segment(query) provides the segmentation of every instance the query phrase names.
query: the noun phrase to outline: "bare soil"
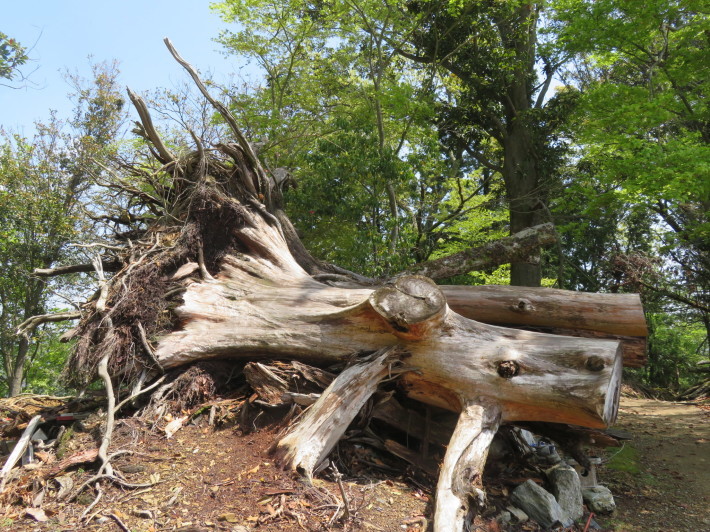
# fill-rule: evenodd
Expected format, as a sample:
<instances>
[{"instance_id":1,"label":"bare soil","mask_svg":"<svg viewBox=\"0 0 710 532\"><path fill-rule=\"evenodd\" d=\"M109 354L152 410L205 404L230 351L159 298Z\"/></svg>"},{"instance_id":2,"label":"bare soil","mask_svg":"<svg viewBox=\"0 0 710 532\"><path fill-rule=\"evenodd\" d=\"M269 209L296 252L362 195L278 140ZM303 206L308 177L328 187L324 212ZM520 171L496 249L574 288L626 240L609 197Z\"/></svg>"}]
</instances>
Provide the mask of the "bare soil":
<instances>
[{"instance_id":1,"label":"bare soil","mask_svg":"<svg viewBox=\"0 0 710 532\"><path fill-rule=\"evenodd\" d=\"M706 406L633 398L622 398L617 426L630 433L631 438L622 449L609 449L607 455L611 458L601 470L601 483L606 484L614 493L617 510L612 518L598 520L610 529L627 532L710 531L710 409Z\"/></svg>"},{"instance_id":2,"label":"bare soil","mask_svg":"<svg viewBox=\"0 0 710 532\"><path fill-rule=\"evenodd\" d=\"M116 460L116 465L131 483L156 483L150 487L133 489L104 485L100 500L87 514L93 518L81 521L81 515L95 499L96 491L88 489L73 503L55 501L58 483L49 480L41 505L47 521L38 521L26 511L41 491L42 482L26 482L27 489L0 509L0 529L16 531L108 531L123 530L140 531L306 531L328 530L414 531L427 529L431 512L432 482L407 470L403 463L395 463L362 445L340 445L334 454L334 462L351 464L341 483L350 511L346 517L341 489L332 471L326 471L311 484L274 466L267 451L277 436L277 427L243 435L232 428L217 430L204 426L185 426L168 440L158 425L152 430L129 418L118 425L113 449L128 449L134 452ZM710 531L708 508L710 500L710 428L707 410L695 405L623 397L617 427L632 435L621 449L609 449L598 475L600 482L613 489L618 509L611 517L594 516L604 530L635 531ZM539 530L534 524L525 523L505 528L495 524L492 507L487 518L478 519L476 530ZM81 433L73 442L68 454L94 444L90 433ZM69 472L76 487L91 475L91 466ZM24 472L30 480L40 469ZM504 500L492 501L500 507Z\"/></svg>"}]
</instances>

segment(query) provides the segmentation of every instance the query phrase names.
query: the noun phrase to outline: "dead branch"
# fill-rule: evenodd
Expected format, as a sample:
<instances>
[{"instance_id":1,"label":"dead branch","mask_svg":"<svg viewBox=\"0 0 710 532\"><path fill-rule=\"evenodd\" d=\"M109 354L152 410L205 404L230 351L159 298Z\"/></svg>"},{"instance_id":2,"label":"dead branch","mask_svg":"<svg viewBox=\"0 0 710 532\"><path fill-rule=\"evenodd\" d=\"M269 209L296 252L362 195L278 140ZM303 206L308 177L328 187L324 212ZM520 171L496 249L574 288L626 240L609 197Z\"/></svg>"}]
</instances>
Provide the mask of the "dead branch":
<instances>
[{"instance_id":1,"label":"dead branch","mask_svg":"<svg viewBox=\"0 0 710 532\"><path fill-rule=\"evenodd\" d=\"M17 444L8 458L0 473L1 482L0 483L0 492L3 492L9 473L17 462L20 460L30 442L31 437L42 419L42 416L36 415L31 419Z\"/></svg>"},{"instance_id":2,"label":"dead branch","mask_svg":"<svg viewBox=\"0 0 710 532\"><path fill-rule=\"evenodd\" d=\"M38 326L44 323L55 323L65 321L73 320L81 318L81 312L60 312L33 316L21 323L16 331L16 335L25 337L29 340L30 336Z\"/></svg>"},{"instance_id":3,"label":"dead branch","mask_svg":"<svg viewBox=\"0 0 710 532\"><path fill-rule=\"evenodd\" d=\"M556 240L554 227L551 223L547 223L525 229L508 237L493 242L436 259L417 264L407 269L407 273L422 275L435 280L447 278L468 273L472 271L478 271L514 262L523 262L529 258L533 252L544 246L553 244Z\"/></svg>"},{"instance_id":4,"label":"dead branch","mask_svg":"<svg viewBox=\"0 0 710 532\"><path fill-rule=\"evenodd\" d=\"M38 268L33 270L32 275L39 277L49 277L79 273L87 273L95 271L93 264L89 263L60 266L53 268ZM102 260L102 267L104 272L116 272L120 270L122 266L120 262L116 259L106 260Z\"/></svg>"},{"instance_id":5,"label":"dead branch","mask_svg":"<svg viewBox=\"0 0 710 532\"><path fill-rule=\"evenodd\" d=\"M98 373L105 385L107 397L107 418L104 433L98 455L102 462L101 468L106 471L108 475L113 475L113 469L109 461L108 454L108 446L110 445L115 422L116 402L111 377L108 372L108 360L109 356L105 355L101 360L98 366Z\"/></svg>"},{"instance_id":6,"label":"dead branch","mask_svg":"<svg viewBox=\"0 0 710 532\"><path fill-rule=\"evenodd\" d=\"M343 519L346 520L350 519L351 515L348 498L342 481L342 474L338 470L334 463L331 460L330 467L334 476L340 492L343 503L343 507L344 511L343 515Z\"/></svg>"},{"instance_id":7,"label":"dead branch","mask_svg":"<svg viewBox=\"0 0 710 532\"><path fill-rule=\"evenodd\" d=\"M267 178L262 166L253 149L250 142L246 138L239 127L234 117L231 113L223 104L212 97L194 68L184 59L180 55L174 47L169 39L165 37L164 42L172 55L175 59L189 74L203 95L210 103L223 117L236 137L249 162L257 173L259 179L266 182Z\"/></svg>"},{"instance_id":8,"label":"dead branch","mask_svg":"<svg viewBox=\"0 0 710 532\"><path fill-rule=\"evenodd\" d=\"M154 126L149 112L147 106L142 98L130 89L127 89L128 94L141 119L141 123L138 123L139 133L145 138L151 142L157 151L158 157L161 163L165 164L177 159L165 145Z\"/></svg>"},{"instance_id":9,"label":"dead branch","mask_svg":"<svg viewBox=\"0 0 710 532\"><path fill-rule=\"evenodd\" d=\"M85 518L98 503L103 496L103 492L101 489L99 482L96 482L95 487L97 494L95 498L87 507L82 513L80 517L81 520L84 520ZM86 521L90 521L93 515Z\"/></svg>"},{"instance_id":10,"label":"dead branch","mask_svg":"<svg viewBox=\"0 0 710 532\"><path fill-rule=\"evenodd\" d=\"M115 413L119 411L124 405L140 396L145 393L154 389L164 381L166 377L162 376L151 385L136 392L134 392L128 397L123 400L115 406L114 411Z\"/></svg>"},{"instance_id":11,"label":"dead branch","mask_svg":"<svg viewBox=\"0 0 710 532\"><path fill-rule=\"evenodd\" d=\"M121 520L115 513L109 513L108 515L114 520L122 531L126 532L130 532L130 530Z\"/></svg>"}]
</instances>

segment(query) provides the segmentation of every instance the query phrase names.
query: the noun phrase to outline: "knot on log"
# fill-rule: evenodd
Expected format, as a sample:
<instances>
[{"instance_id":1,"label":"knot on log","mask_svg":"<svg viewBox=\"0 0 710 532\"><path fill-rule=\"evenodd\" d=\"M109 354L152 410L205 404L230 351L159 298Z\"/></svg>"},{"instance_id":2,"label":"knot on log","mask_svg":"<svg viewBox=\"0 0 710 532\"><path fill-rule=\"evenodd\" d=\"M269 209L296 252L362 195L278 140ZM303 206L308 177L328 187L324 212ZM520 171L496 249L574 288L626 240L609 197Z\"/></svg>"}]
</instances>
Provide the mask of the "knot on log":
<instances>
[{"instance_id":1,"label":"knot on log","mask_svg":"<svg viewBox=\"0 0 710 532\"><path fill-rule=\"evenodd\" d=\"M503 361L498 364L497 372L499 376L508 379L513 377L519 374L520 368L519 364L514 361Z\"/></svg>"},{"instance_id":2,"label":"knot on log","mask_svg":"<svg viewBox=\"0 0 710 532\"><path fill-rule=\"evenodd\" d=\"M532 312L536 310L535 306L531 302L529 299L521 298L515 306L511 306L511 310L518 312Z\"/></svg>"},{"instance_id":3,"label":"knot on log","mask_svg":"<svg viewBox=\"0 0 710 532\"><path fill-rule=\"evenodd\" d=\"M605 361L601 357L595 356L591 356L585 361L585 366L588 370L596 372L602 371L606 365Z\"/></svg>"},{"instance_id":4,"label":"knot on log","mask_svg":"<svg viewBox=\"0 0 710 532\"><path fill-rule=\"evenodd\" d=\"M396 278L393 282L382 287L370 294L369 302L377 314L384 320L388 327L395 336L408 340L420 340L430 336L432 330L438 326L445 315L447 306L445 297L437 285L430 278L414 275L407 275Z\"/></svg>"}]
</instances>

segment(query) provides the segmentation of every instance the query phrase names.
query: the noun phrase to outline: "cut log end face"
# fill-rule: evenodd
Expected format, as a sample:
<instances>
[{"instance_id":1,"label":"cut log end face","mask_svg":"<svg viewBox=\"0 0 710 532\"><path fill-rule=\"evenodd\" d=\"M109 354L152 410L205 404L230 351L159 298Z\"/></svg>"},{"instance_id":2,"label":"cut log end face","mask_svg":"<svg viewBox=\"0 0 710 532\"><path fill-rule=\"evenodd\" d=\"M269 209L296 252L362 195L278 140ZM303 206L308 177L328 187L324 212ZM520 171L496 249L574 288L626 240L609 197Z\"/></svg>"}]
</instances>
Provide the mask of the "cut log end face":
<instances>
[{"instance_id":1,"label":"cut log end face","mask_svg":"<svg viewBox=\"0 0 710 532\"><path fill-rule=\"evenodd\" d=\"M428 337L431 333L441 322L446 312L446 298L436 284L431 280L422 276L403 276L398 278L392 283L384 286L372 293L370 297L370 303L377 314L383 319L394 335L405 340L420 340Z\"/></svg>"}]
</instances>

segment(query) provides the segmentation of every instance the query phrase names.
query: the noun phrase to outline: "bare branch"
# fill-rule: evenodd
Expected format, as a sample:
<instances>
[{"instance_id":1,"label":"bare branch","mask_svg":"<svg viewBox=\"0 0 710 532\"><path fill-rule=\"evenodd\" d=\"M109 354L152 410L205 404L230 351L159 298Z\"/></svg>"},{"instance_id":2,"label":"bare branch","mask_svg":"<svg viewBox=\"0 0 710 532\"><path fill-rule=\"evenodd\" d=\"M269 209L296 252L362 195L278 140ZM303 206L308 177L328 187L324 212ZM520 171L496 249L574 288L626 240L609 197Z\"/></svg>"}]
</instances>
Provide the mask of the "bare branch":
<instances>
[{"instance_id":1,"label":"bare branch","mask_svg":"<svg viewBox=\"0 0 710 532\"><path fill-rule=\"evenodd\" d=\"M425 275L433 279L441 279L498 266L507 263L525 261L533 251L540 247L554 243L556 239L554 227L550 222L526 229L508 237L493 242L444 257L420 263L409 268L406 273Z\"/></svg>"},{"instance_id":2,"label":"bare branch","mask_svg":"<svg viewBox=\"0 0 710 532\"><path fill-rule=\"evenodd\" d=\"M49 277L79 273L87 273L96 271L93 264L87 263L62 266L60 266L53 268L37 268L33 270L32 275L39 277ZM106 272L116 272L120 270L122 265L118 260L114 259L108 261L102 261L102 269Z\"/></svg>"},{"instance_id":3,"label":"bare branch","mask_svg":"<svg viewBox=\"0 0 710 532\"><path fill-rule=\"evenodd\" d=\"M53 313L33 316L21 323L16 331L16 335L24 337L29 340L29 337L38 326L44 323L53 323L78 319L81 319L81 312L75 311L77 312L67 312Z\"/></svg>"},{"instance_id":4,"label":"bare branch","mask_svg":"<svg viewBox=\"0 0 710 532\"><path fill-rule=\"evenodd\" d=\"M141 119L141 128L140 133L152 143L155 147L161 163L165 164L175 160L176 158L164 144L153 124L152 119L148 110L147 106L142 98L130 89L127 89L128 94Z\"/></svg>"},{"instance_id":5,"label":"bare branch","mask_svg":"<svg viewBox=\"0 0 710 532\"><path fill-rule=\"evenodd\" d=\"M212 97L194 68L186 60L181 57L168 38L164 38L164 42L175 59L190 75L200 91L210 103L222 116L228 124L235 135L240 146L245 153L247 158L257 173L260 180L266 180L266 175L250 143L246 138L239 127L234 117L231 113L223 104Z\"/></svg>"}]
</instances>

